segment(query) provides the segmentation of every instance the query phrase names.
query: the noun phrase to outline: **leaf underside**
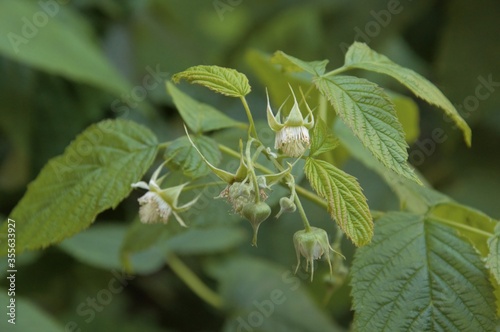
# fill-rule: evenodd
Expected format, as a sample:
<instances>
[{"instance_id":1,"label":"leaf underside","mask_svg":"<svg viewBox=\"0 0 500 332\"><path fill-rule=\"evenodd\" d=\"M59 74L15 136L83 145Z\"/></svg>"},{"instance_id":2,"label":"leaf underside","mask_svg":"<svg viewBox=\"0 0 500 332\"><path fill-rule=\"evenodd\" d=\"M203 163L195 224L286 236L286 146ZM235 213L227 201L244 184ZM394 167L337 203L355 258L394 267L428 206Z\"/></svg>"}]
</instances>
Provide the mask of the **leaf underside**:
<instances>
[{"instance_id":1,"label":"leaf underside","mask_svg":"<svg viewBox=\"0 0 500 332\"><path fill-rule=\"evenodd\" d=\"M406 141L402 126L398 119L392 103L389 98L378 85L364 79L351 76L336 76L328 78L320 78L315 81L317 88L326 96L337 113L372 154L387 167L399 174L404 176L420 184L418 178L410 167L407 162L408 157Z\"/></svg>"},{"instance_id":2,"label":"leaf underside","mask_svg":"<svg viewBox=\"0 0 500 332\"><path fill-rule=\"evenodd\" d=\"M362 246L370 242L373 234L373 222L366 199L359 184L355 178L325 161L312 158L307 158L304 170L307 178L315 191L327 201L329 211L331 216L338 224L349 238L353 241L356 246Z\"/></svg>"}]
</instances>

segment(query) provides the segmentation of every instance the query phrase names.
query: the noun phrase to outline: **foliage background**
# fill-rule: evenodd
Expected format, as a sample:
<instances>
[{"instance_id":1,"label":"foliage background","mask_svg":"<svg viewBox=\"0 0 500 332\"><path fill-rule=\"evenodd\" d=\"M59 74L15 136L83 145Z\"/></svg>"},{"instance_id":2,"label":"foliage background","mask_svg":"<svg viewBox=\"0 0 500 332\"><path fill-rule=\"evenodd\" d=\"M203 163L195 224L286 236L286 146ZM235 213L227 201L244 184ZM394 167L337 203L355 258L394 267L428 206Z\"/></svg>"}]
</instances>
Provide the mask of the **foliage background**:
<instances>
[{"instance_id":1,"label":"foliage background","mask_svg":"<svg viewBox=\"0 0 500 332\"><path fill-rule=\"evenodd\" d=\"M5 0L0 3L0 157L0 214L7 216L48 159L61 153L71 140L87 126L104 118L122 117L146 124L164 141L182 135L181 121L166 92L163 81L173 74L196 64L213 64L236 68L249 76L253 91L248 97L251 108L263 118L265 107L264 86L256 72L255 50L269 54L278 49L305 60L329 59L333 67L343 63L342 45L350 45L355 38L397 62L422 74L434 82L457 107L473 130L473 148L467 149L459 132L444 120L440 112L417 100L420 118L418 140L411 145L410 159L434 187L462 203L478 208L496 219L500 219L500 207L498 203L500 122L500 84L493 85L487 98L474 99L482 78L500 83L499 3L493 0L467 1L397 1L402 9L382 24L374 17L392 1L149 1L87 0L57 2L57 12L15 51L8 35L12 32L22 36L23 18L31 20L47 1ZM210 307L195 296L161 260L142 265L142 271L88 323L75 309L89 297L94 297L113 277L111 270L119 267L119 251L126 234L126 227L136 219L138 191L114 210L103 212L88 232L89 237L18 257L18 268L16 298L27 301L26 317L19 313L19 322L32 319L48 326L46 330L62 329L69 321L75 321L83 331L131 330L218 331L224 326L225 314ZM247 223L238 223L240 233L231 235L238 239L221 252L188 252L181 257L212 287L228 287L228 281L221 282L221 270L231 274L232 269L248 269L249 278L238 282L253 285L256 292L267 279L261 272L290 270L295 261L291 236L301 223L296 217L272 222L262 225L258 248L249 247L250 229ZM322 305L324 286L319 276L312 284L304 283L296 307L287 309L288 313L303 310L313 302L315 310L347 328L352 318L348 285L337 291L325 309ZM354 160L346 160L343 169L359 178L372 210L398 209L397 200L380 178ZM232 117L244 120L244 115L237 102L191 86L188 92L200 100L216 106ZM192 219L196 224L219 223L223 226L236 217L227 215L228 206L217 203L221 214L208 216L202 210ZM147 89L146 98L128 97L156 68L162 73L155 86ZM325 212L310 204L314 224L333 232L335 228ZM374 75L375 80L403 94L410 94L389 79ZM443 143L429 143L436 128L442 128L448 137ZM346 242L345 249L349 264L353 248ZM251 298L251 291L239 294L242 300ZM234 266L219 263L232 257ZM153 256L136 258L139 265ZM265 262L251 260L247 255L262 258ZM7 287L2 267L2 287ZM226 3L225 10L216 7Z\"/></svg>"}]
</instances>

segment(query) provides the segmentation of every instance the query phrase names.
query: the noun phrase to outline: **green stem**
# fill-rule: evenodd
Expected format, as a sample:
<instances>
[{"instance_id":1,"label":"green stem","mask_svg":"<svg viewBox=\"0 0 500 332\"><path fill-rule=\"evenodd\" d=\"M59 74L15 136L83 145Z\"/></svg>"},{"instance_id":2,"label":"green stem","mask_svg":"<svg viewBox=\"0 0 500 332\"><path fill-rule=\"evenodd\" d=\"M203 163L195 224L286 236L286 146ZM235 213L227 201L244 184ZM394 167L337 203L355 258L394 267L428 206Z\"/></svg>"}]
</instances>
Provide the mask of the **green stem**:
<instances>
[{"instance_id":1,"label":"green stem","mask_svg":"<svg viewBox=\"0 0 500 332\"><path fill-rule=\"evenodd\" d=\"M253 140L254 139L250 139L247 141L247 145L245 150L245 154L247 162L247 166L248 172L251 176L251 181L253 182L255 198L255 202L258 203L260 202L260 192L257 179L253 165L254 165L251 155L251 147Z\"/></svg>"},{"instance_id":2,"label":"green stem","mask_svg":"<svg viewBox=\"0 0 500 332\"><path fill-rule=\"evenodd\" d=\"M218 309L223 309L223 301L221 297L206 285L174 254L170 253L167 258L167 262L176 275L197 295L206 302L214 307Z\"/></svg>"},{"instance_id":3,"label":"green stem","mask_svg":"<svg viewBox=\"0 0 500 332\"><path fill-rule=\"evenodd\" d=\"M350 67L346 66L342 66L323 75L321 76L324 77L325 77L337 75L350 69L351 69Z\"/></svg>"},{"instance_id":4,"label":"green stem","mask_svg":"<svg viewBox=\"0 0 500 332\"><path fill-rule=\"evenodd\" d=\"M303 222L306 233L307 232L311 231L311 226L309 222L306 214L299 198L299 196L294 193L293 194L295 203L297 207L299 213Z\"/></svg>"},{"instance_id":5,"label":"green stem","mask_svg":"<svg viewBox=\"0 0 500 332\"><path fill-rule=\"evenodd\" d=\"M255 124L249 107L245 97L241 96L240 99L243 105L247 115L249 123L249 129L248 133L249 137L253 137L252 136L257 139L258 137L256 130Z\"/></svg>"},{"instance_id":6,"label":"green stem","mask_svg":"<svg viewBox=\"0 0 500 332\"><path fill-rule=\"evenodd\" d=\"M466 230L489 238L493 236L494 234L466 225L452 221L434 216L429 216L429 219L445 224L449 225L455 228L460 229Z\"/></svg>"},{"instance_id":7,"label":"green stem","mask_svg":"<svg viewBox=\"0 0 500 332\"><path fill-rule=\"evenodd\" d=\"M226 185L227 183L223 181L212 181L214 182L201 183L196 185L186 186L184 187L182 191L185 192L200 188L204 188L212 186L215 186Z\"/></svg>"},{"instance_id":8,"label":"green stem","mask_svg":"<svg viewBox=\"0 0 500 332\"><path fill-rule=\"evenodd\" d=\"M296 185L295 188L296 192L303 197L323 208L327 209L328 207L327 202L319 196L312 192L299 185Z\"/></svg>"},{"instance_id":9,"label":"green stem","mask_svg":"<svg viewBox=\"0 0 500 332\"><path fill-rule=\"evenodd\" d=\"M170 141L166 141L168 142L165 142L158 144L158 148L160 149L164 149L168 148L168 147L172 142Z\"/></svg>"},{"instance_id":10,"label":"green stem","mask_svg":"<svg viewBox=\"0 0 500 332\"><path fill-rule=\"evenodd\" d=\"M320 119L322 119L329 128L331 127L329 121L327 104L327 100L325 96L321 94L319 96L319 103L318 114Z\"/></svg>"}]
</instances>

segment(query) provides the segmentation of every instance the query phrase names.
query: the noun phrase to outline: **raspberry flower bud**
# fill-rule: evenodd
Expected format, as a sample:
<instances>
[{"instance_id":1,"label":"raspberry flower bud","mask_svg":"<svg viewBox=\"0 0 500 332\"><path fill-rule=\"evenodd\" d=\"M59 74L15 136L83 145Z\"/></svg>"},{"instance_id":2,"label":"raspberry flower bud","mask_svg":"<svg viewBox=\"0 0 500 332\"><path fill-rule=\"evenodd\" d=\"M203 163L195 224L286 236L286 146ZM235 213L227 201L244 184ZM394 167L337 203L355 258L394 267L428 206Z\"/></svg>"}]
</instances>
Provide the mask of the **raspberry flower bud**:
<instances>
[{"instance_id":1,"label":"raspberry flower bud","mask_svg":"<svg viewBox=\"0 0 500 332\"><path fill-rule=\"evenodd\" d=\"M198 197L183 206L178 206L178 199L184 187L187 183L177 186L161 190L160 185L164 177L157 179L163 165L163 163L154 173L148 184L147 182L142 181L132 184L132 188L140 188L148 190L147 193L138 199L140 205L139 214L141 222L147 224L156 223L160 221L166 224L173 213L174 216L181 226L186 227L186 225L178 213L183 212L187 210L196 203Z\"/></svg>"},{"instance_id":2,"label":"raspberry flower bud","mask_svg":"<svg viewBox=\"0 0 500 332\"><path fill-rule=\"evenodd\" d=\"M282 105L275 117L270 106L269 97L266 90L267 98L267 117L270 128L276 133L275 140L275 149L281 149L286 156L293 157L299 157L310 147L310 140L309 131L314 125L314 121L311 109L304 100L308 113L305 119L303 118L296 98L292 88L290 87L294 100L294 104L288 116L284 121L284 123L281 123L280 116Z\"/></svg>"},{"instance_id":3,"label":"raspberry flower bud","mask_svg":"<svg viewBox=\"0 0 500 332\"><path fill-rule=\"evenodd\" d=\"M246 204L243 208L242 213L245 218L248 219L252 226L254 232L252 241L252 245L256 247L258 231L260 224L264 221L269 217L271 213L271 209L269 205L263 202L259 202L257 203L252 203Z\"/></svg>"},{"instance_id":4,"label":"raspberry flower bud","mask_svg":"<svg viewBox=\"0 0 500 332\"><path fill-rule=\"evenodd\" d=\"M282 197L279 202L280 206L280 210L276 216L276 218L278 218L282 215L281 214L286 212L288 213L292 213L296 211L296 205L292 199L287 197Z\"/></svg>"},{"instance_id":5,"label":"raspberry flower bud","mask_svg":"<svg viewBox=\"0 0 500 332\"><path fill-rule=\"evenodd\" d=\"M328 236L325 230L311 226L310 230L301 230L296 232L293 237L294 244L298 261L295 274L300 266L300 257L301 255L306 258L306 271L308 271L309 264L311 267L311 281L313 280L314 268L314 260L320 259L325 253L330 269L330 274L332 274L332 266L329 251L334 249L330 247Z\"/></svg>"}]
</instances>

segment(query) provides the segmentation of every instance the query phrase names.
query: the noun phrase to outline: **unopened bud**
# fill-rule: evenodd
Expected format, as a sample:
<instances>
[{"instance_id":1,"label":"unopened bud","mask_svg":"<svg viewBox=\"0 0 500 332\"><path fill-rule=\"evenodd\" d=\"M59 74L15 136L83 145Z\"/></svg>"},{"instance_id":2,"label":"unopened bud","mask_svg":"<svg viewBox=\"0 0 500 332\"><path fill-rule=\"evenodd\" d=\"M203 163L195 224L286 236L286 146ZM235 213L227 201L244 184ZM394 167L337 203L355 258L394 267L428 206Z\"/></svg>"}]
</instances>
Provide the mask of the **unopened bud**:
<instances>
[{"instance_id":1,"label":"unopened bud","mask_svg":"<svg viewBox=\"0 0 500 332\"><path fill-rule=\"evenodd\" d=\"M292 213L296 211L296 206L293 200L287 197L282 197L279 202L280 206L280 210L276 216L276 218L278 218L282 215L281 214L286 212L288 213Z\"/></svg>"},{"instance_id":2,"label":"unopened bud","mask_svg":"<svg viewBox=\"0 0 500 332\"><path fill-rule=\"evenodd\" d=\"M250 203L246 204L243 208L242 213L245 218L249 220L254 232L252 240L252 245L256 246L257 241L257 237L260 224L268 218L271 213L271 209L269 205L263 202L259 202L257 203Z\"/></svg>"}]
</instances>

